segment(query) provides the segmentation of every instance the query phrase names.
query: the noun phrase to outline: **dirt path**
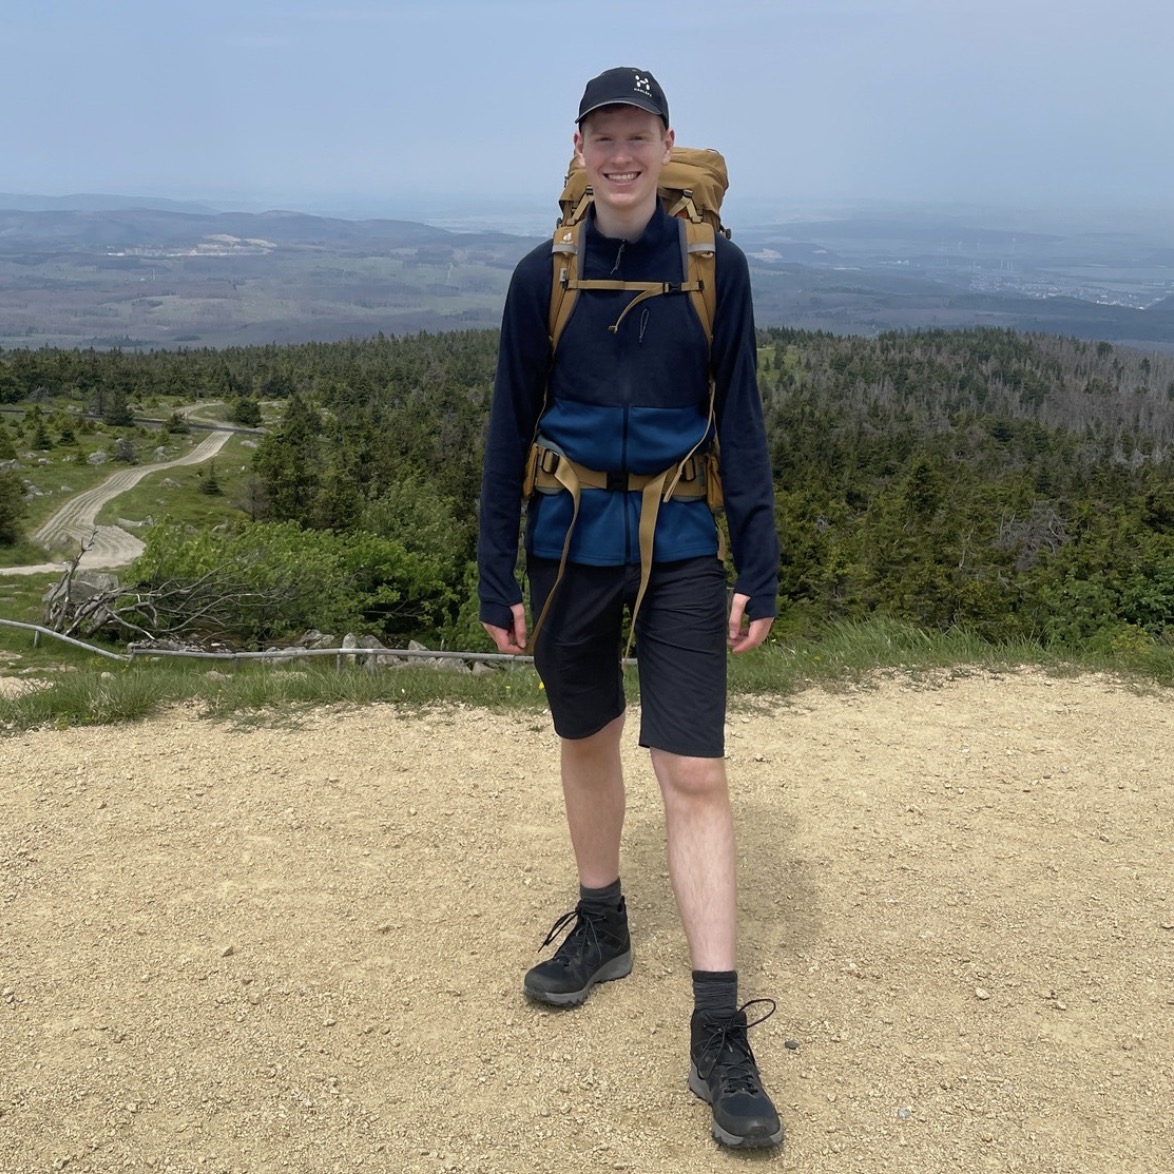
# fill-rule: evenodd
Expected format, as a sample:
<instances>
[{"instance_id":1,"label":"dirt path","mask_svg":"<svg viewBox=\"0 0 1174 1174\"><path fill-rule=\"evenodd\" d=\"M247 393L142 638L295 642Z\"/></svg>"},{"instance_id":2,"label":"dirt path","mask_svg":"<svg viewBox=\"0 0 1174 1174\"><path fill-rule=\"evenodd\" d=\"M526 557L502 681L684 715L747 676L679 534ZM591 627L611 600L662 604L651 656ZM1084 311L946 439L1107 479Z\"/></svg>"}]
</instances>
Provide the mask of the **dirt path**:
<instances>
[{"instance_id":1,"label":"dirt path","mask_svg":"<svg viewBox=\"0 0 1174 1174\"><path fill-rule=\"evenodd\" d=\"M456 708L412 719L387 708L315 711L300 728L231 730L183 709L134 727L29 733L0 740L0 1171L338 1172L529 1174L544 1171L680 1174L761 1167L815 1174L944 1174L957 1171L1167 1174L1174 1149L1174 784L1174 698L1137 694L1101 678L1054 680L1027 673L969 676L918 689L894 678L874 689L808 693L730 720L730 768L739 826L743 995L779 1001L751 1038L790 1132L782 1154L730 1156L709 1141L707 1110L684 1086L690 972L664 865L661 803L630 724L625 753L630 782L624 865L637 957L631 978L599 988L582 1010L558 1013L525 1004L519 982L550 924L570 904L573 880L557 782L557 749L544 719Z\"/></svg>"},{"instance_id":2,"label":"dirt path","mask_svg":"<svg viewBox=\"0 0 1174 1174\"><path fill-rule=\"evenodd\" d=\"M80 561L80 567L88 569L113 568L129 564L143 551L142 541L120 526L96 526L97 515L106 504L138 484L145 476L177 467L198 464L215 457L231 436L230 431L214 431L184 456L171 460L116 471L98 485L71 498L33 535L33 540L49 549L69 544L75 546L92 538L92 543ZM59 562L0 569L0 575L35 574L62 570L66 564Z\"/></svg>"}]
</instances>

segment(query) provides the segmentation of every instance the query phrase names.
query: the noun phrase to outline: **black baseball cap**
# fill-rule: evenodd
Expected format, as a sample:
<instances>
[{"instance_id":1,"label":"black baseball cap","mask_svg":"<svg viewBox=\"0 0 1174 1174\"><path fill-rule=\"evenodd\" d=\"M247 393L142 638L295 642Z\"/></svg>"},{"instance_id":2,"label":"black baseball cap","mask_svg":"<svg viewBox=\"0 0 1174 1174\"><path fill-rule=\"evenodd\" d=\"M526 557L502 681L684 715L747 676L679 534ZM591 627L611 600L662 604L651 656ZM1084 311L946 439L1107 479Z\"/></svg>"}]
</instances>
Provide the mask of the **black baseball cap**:
<instances>
[{"instance_id":1,"label":"black baseball cap","mask_svg":"<svg viewBox=\"0 0 1174 1174\"><path fill-rule=\"evenodd\" d=\"M606 71L588 82L580 103L577 121L580 125L586 116L599 108L611 105L629 105L645 110L662 118L667 130L669 126L669 116L667 100L661 87L649 71L628 67L618 67Z\"/></svg>"}]
</instances>

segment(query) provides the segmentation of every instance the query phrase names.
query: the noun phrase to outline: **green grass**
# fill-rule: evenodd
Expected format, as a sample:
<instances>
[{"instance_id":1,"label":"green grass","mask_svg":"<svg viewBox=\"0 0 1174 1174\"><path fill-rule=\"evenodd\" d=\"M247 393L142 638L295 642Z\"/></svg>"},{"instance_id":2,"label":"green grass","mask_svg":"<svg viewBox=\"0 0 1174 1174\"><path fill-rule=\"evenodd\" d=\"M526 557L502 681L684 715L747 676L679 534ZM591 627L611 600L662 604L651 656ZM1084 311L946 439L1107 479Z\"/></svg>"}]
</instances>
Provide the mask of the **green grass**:
<instances>
[{"instance_id":1,"label":"green grass","mask_svg":"<svg viewBox=\"0 0 1174 1174\"><path fill-rule=\"evenodd\" d=\"M363 668L316 664L299 667L271 667L253 663L234 668L219 664L210 669L207 662L178 668L141 661L127 665L52 674L44 685L15 697L0 697L0 732L133 722L161 712L168 706L182 702L198 702L204 717L237 723L294 726L313 709L323 706L355 707L387 702L413 711L461 704L481 707L541 710L545 703L537 674L527 664L484 675L440 671L430 668L400 668L372 673Z\"/></svg>"},{"instance_id":2,"label":"green grass","mask_svg":"<svg viewBox=\"0 0 1174 1174\"><path fill-rule=\"evenodd\" d=\"M13 545L0 545L0 576L4 568L29 565L34 565L52 561L50 557L41 546L28 540L24 540Z\"/></svg>"},{"instance_id":3,"label":"green grass","mask_svg":"<svg viewBox=\"0 0 1174 1174\"><path fill-rule=\"evenodd\" d=\"M99 671L109 668L113 662L95 653L71 646L51 637L40 637L28 631L0 625L0 671L37 673L44 670ZM56 573L6 577L0 567L0 618L27 624L44 624L44 596L48 589L59 580L60 575ZM123 648L110 646L109 651L123 653Z\"/></svg>"},{"instance_id":4,"label":"green grass","mask_svg":"<svg viewBox=\"0 0 1174 1174\"><path fill-rule=\"evenodd\" d=\"M732 706L764 694L790 694L811 686L832 688L864 682L881 672L900 672L914 678L943 670L969 671L974 668L1008 668L1025 665L1057 668L1067 660L1050 656L1039 645L991 645L962 632L928 633L900 622L880 619L862 623L845 623L832 626L815 636L772 637L760 651L729 658L729 683Z\"/></svg>"},{"instance_id":5,"label":"green grass","mask_svg":"<svg viewBox=\"0 0 1174 1174\"><path fill-rule=\"evenodd\" d=\"M321 706L354 707L384 702L415 711L441 706L463 705L541 713L546 701L536 673L529 664L510 664L483 675L413 667L368 671L362 667L337 667L332 657L274 666L253 662L138 660L127 665L112 665L86 653L62 648L55 660L74 671L50 672L51 660L34 663L24 654L18 667L44 670L33 675L47 684L19 697L0 698L0 730L11 733L37 727L60 728L141 720L180 702L196 702L206 718L247 724L296 725L311 709ZM1156 648L1112 655L1059 654L1028 643L992 647L964 633L933 634L890 620L833 626L817 638L778 639L759 651L730 659L730 708L753 708L769 697L783 697L810 687L837 689L848 683L866 684L881 675L898 675L914 683L935 684L944 674L960 676L979 670L1013 670L1027 665L1061 677L1093 671L1112 675L1137 688L1174 687L1174 649ZM637 673L628 669L625 687L630 700L638 700ZM0 641L14 642L0 628Z\"/></svg>"}]
</instances>

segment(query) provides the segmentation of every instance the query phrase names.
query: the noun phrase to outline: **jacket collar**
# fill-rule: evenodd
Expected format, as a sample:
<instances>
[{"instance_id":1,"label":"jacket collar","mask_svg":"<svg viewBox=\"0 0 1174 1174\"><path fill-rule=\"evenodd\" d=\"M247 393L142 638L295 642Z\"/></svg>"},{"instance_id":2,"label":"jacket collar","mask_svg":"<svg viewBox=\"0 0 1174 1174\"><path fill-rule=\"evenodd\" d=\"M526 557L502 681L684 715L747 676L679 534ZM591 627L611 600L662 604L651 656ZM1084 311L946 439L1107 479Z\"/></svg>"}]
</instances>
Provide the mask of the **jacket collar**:
<instances>
[{"instance_id":1,"label":"jacket collar","mask_svg":"<svg viewBox=\"0 0 1174 1174\"><path fill-rule=\"evenodd\" d=\"M676 240L675 222L666 212L661 201L658 198L653 215L641 234L634 239L604 237L596 227L594 208L591 209L589 220L588 247L594 250L612 251L623 239L626 252L652 253L662 245L669 230L673 229Z\"/></svg>"}]
</instances>

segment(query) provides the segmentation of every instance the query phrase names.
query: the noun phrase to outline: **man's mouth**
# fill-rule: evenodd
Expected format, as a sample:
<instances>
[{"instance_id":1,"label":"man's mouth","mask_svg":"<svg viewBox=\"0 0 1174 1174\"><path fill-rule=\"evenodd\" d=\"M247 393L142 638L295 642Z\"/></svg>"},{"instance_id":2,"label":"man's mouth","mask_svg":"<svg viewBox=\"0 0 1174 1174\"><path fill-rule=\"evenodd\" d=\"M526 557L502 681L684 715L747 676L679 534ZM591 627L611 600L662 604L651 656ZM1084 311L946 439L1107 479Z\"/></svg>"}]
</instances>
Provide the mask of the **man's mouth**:
<instances>
[{"instance_id":1,"label":"man's mouth","mask_svg":"<svg viewBox=\"0 0 1174 1174\"><path fill-rule=\"evenodd\" d=\"M625 172L623 173L608 173L606 177L610 182L617 183L626 183L634 181L638 176L639 172Z\"/></svg>"}]
</instances>

